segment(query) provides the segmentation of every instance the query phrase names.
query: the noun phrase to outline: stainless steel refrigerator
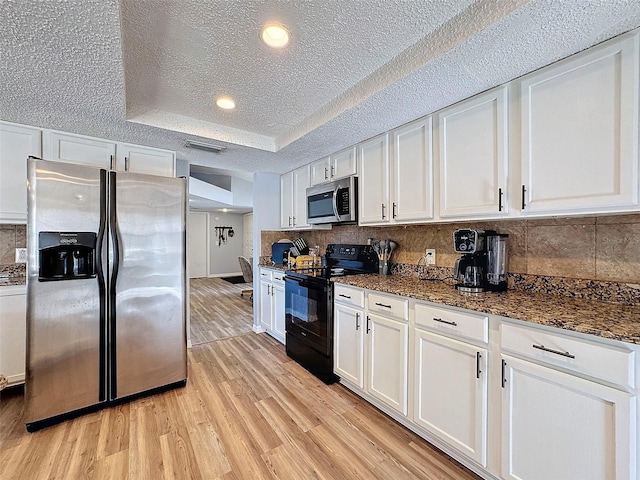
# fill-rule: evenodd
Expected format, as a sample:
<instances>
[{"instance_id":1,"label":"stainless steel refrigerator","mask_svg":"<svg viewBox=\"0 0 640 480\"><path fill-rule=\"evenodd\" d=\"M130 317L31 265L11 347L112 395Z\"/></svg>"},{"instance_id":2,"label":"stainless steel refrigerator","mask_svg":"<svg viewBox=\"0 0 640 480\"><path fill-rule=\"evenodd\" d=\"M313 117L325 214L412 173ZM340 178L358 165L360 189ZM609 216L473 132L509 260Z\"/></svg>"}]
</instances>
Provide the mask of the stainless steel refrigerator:
<instances>
[{"instance_id":1,"label":"stainless steel refrigerator","mask_svg":"<svg viewBox=\"0 0 640 480\"><path fill-rule=\"evenodd\" d=\"M144 175L28 158L27 356L25 424L32 431L72 416L140 394L186 384L187 372L185 319L186 315L186 179Z\"/></svg>"}]
</instances>

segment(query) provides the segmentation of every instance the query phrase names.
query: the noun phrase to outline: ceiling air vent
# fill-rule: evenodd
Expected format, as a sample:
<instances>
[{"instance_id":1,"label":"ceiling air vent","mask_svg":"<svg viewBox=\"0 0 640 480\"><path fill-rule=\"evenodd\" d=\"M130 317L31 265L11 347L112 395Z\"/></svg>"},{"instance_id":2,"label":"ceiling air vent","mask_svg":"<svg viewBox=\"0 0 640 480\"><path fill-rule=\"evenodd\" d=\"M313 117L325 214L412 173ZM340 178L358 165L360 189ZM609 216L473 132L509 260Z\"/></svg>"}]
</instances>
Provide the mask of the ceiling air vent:
<instances>
[{"instance_id":1,"label":"ceiling air vent","mask_svg":"<svg viewBox=\"0 0 640 480\"><path fill-rule=\"evenodd\" d=\"M213 153L220 153L226 150L226 147L218 145L213 144L209 144L201 142L186 140L184 146L190 148L197 149Z\"/></svg>"}]
</instances>

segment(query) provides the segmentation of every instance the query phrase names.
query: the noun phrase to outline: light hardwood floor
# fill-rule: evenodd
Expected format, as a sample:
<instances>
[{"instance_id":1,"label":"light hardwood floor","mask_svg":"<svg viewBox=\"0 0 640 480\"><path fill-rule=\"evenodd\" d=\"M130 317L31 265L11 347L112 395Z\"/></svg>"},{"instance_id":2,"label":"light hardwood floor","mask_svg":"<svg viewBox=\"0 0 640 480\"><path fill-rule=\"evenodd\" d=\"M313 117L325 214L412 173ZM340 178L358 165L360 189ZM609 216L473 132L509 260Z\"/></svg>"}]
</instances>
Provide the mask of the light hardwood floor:
<instances>
[{"instance_id":1,"label":"light hardwood floor","mask_svg":"<svg viewBox=\"0 0 640 480\"><path fill-rule=\"evenodd\" d=\"M25 431L22 421L23 398L19 391L2 392L0 403L0 479L5 480L66 479L238 479L471 479L478 478L416 436L387 417L340 385L325 385L288 358L282 346L266 334L249 334L193 347L189 353L189 380L186 387L145 398L94 413L30 434Z\"/></svg>"},{"instance_id":2,"label":"light hardwood floor","mask_svg":"<svg viewBox=\"0 0 640 480\"><path fill-rule=\"evenodd\" d=\"M249 295L240 296L241 291L247 288L247 284L232 284L218 278L198 278L190 280L190 323L191 341L193 345L200 344L244 334L252 331L253 319L253 307Z\"/></svg>"}]
</instances>

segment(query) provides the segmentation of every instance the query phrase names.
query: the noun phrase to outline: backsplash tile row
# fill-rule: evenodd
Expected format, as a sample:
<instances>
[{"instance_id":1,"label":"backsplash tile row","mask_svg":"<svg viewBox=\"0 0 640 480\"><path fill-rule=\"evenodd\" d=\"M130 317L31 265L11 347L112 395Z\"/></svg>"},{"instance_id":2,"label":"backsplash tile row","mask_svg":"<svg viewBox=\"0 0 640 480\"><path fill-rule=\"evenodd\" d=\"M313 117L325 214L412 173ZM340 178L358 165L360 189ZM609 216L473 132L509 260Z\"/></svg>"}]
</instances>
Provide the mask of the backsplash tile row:
<instances>
[{"instance_id":1,"label":"backsplash tile row","mask_svg":"<svg viewBox=\"0 0 640 480\"><path fill-rule=\"evenodd\" d=\"M366 243L368 238L378 239L391 238L399 244L392 260L397 263L415 265L424 254L426 248L436 248L436 266L451 268L459 255L453 251L453 231L459 228L492 229L509 235L509 256L508 273L517 274L635 284L640 284L640 214L521 220L511 220L377 227L360 227L356 225L335 225L332 230L320 231L262 231L262 255L270 255L270 244L284 238L294 239L302 236L309 245L318 245L325 250L327 243Z\"/></svg>"},{"instance_id":2,"label":"backsplash tile row","mask_svg":"<svg viewBox=\"0 0 640 480\"><path fill-rule=\"evenodd\" d=\"M0 224L0 265L14 264L15 260L15 248L26 248L26 240L27 236L26 231L26 225Z\"/></svg>"}]
</instances>

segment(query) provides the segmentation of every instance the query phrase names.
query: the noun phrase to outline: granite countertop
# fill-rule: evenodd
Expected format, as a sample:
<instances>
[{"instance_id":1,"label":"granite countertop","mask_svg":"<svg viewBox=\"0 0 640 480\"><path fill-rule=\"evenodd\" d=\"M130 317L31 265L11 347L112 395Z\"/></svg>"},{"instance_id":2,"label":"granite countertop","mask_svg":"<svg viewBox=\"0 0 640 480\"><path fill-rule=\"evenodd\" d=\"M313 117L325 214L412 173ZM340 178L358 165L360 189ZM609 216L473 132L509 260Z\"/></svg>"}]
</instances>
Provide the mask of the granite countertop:
<instances>
[{"instance_id":1,"label":"granite countertop","mask_svg":"<svg viewBox=\"0 0 640 480\"><path fill-rule=\"evenodd\" d=\"M26 277L24 276L14 276L10 277L0 276L0 288L4 286L13 286L26 285Z\"/></svg>"},{"instance_id":2,"label":"granite countertop","mask_svg":"<svg viewBox=\"0 0 640 480\"><path fill-rule=\"evenodd\" d=\"M472 295L459 293L451 284L442 281L420 280L416 276L400 275L383 276L375 275L355 275L332 278L335 282L378 291L406 296L417 299L494 315L506 317L626 342L640 345L640 305L627 305L572 298L564 296L513 290L497 293L487 293Z\"/></svg>"}]
</instances>

